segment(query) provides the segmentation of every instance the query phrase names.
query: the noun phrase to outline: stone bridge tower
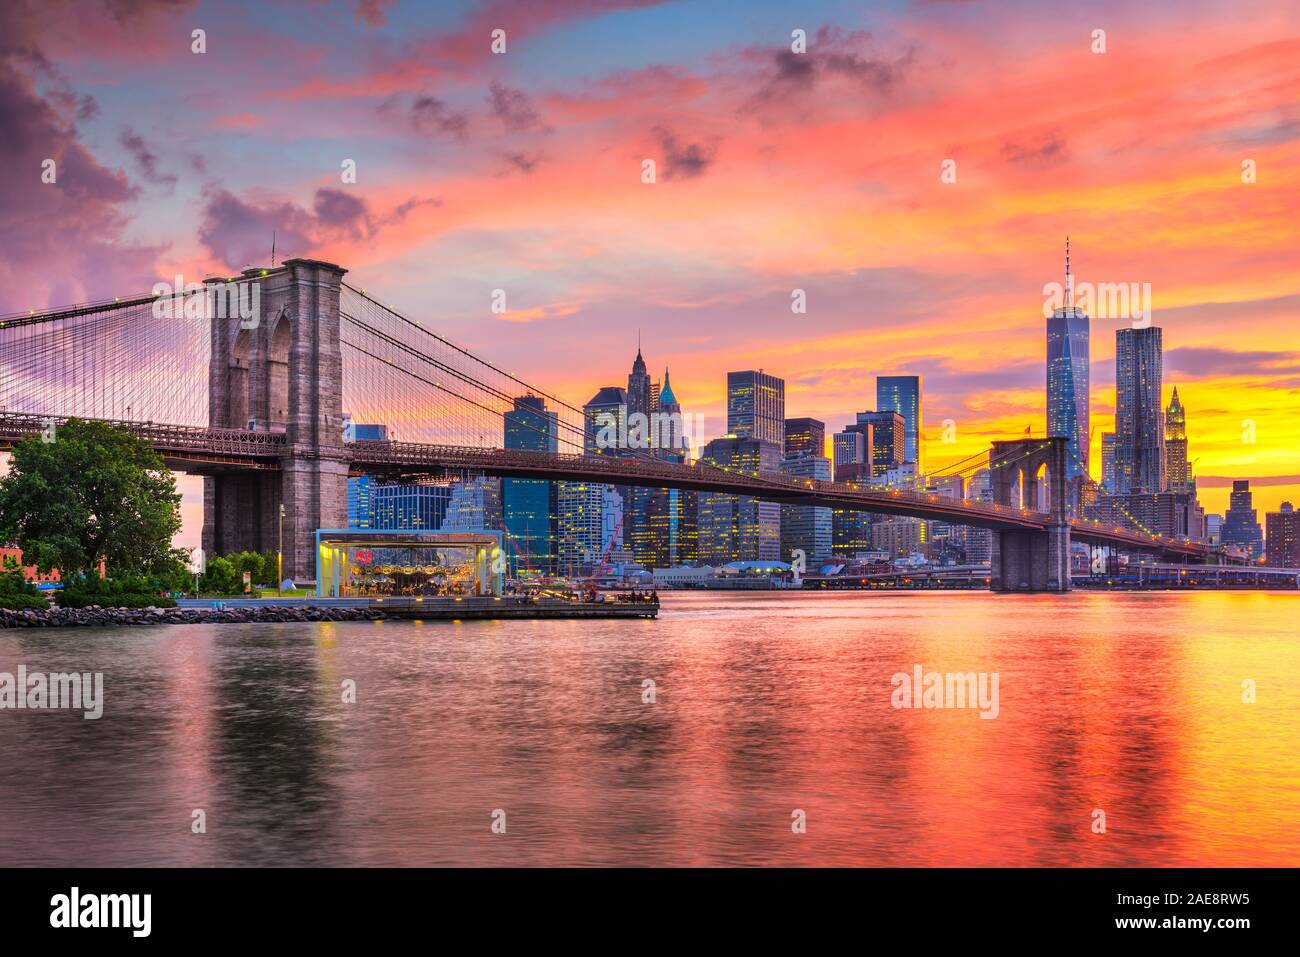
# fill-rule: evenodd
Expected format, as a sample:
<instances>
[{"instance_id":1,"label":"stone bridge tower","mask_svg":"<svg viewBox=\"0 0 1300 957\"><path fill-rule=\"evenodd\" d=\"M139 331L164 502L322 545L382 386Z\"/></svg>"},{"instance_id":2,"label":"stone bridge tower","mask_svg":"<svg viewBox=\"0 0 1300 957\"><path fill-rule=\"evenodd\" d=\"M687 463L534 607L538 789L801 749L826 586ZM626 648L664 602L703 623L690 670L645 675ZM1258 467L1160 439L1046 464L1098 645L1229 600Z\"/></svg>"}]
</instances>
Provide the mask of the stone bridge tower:
<instances>
[{"instance_id":1,"label":"stone bridge tower","mask_svg":"<svg viewBox=\"0 0 1300 957\"><path fill-rule=\"evenodd\" d=\"M1072 586L1070 570L1070 517L1066 473L1067 439L1063 437L994 442L990 453L993 499L999 505L1049 514L1052 519L1046 530L1014 529L994 530L992 545L991 588L996 591L1069 591Z\"/></svg>"},{"instance_id":2,"label":"stone bridge tower","mask_svg":"<svg viewBox=\"0 0 1300 957\"><path fill-rule=\"evenodd\" d=\"M256 287L254 316L243 319L236 310L218 310L210 319L209 427L284 433L287 442L277 470L205 475L202 547L209 556L246 550L276 551L279 540L280 507L283 503L283 572L286 578L312 578L315 574L315 529L346 527L348 457L343 446L342 375L339 302L344 268L310 259L289 259L275 270L245 269L242 281Z\"/></svg>"}]
</instances>

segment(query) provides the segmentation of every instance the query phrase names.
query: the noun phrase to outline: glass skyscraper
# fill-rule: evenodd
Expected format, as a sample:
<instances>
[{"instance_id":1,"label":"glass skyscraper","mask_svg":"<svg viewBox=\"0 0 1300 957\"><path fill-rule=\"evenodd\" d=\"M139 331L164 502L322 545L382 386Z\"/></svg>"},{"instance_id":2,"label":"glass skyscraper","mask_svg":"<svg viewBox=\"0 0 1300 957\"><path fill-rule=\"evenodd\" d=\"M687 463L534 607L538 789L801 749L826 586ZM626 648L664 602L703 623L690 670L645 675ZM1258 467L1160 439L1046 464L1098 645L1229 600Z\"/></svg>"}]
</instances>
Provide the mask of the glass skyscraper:
<instances>
[{"instance_id":1,"label":"glass skyscraper","mask_svg":"<svg viewBox=\"0 0 1300 957\"><path fill-rule=\"evenodd\" d=\"M786 458L803 455L825 456L825 423L812 417L785 419L785 444L784 453Z\"/></svg>"},{"instance_id":2,"label":"glass skyscraper","mask_svg":"<svg viewBox=\"0 0 1300 957\"><path fill-rule=\"evenodd\" d=\"M551 481L508 478L502 480L502 509L510 577L552 574L555 568L557 522L555 485ZM558 413L547 410L541 397L529 394L514 399L514 409L504 414L504 448L509 449L558 452Z\"/></svg>"},{"instance_id":3,"label":"glass skyscraper","mask_svg":"<svg viewBox=\"0 0 1300 957\"><path fill-rule=\"evenodd\" d=\"M1116 334L1116 401L1115 494L1125 494L1133 490L1159 492L1165 489L1165 455L1163 414L1161 403L1162 377L1162 331L1158 326L1140 328L1120 328Z\"/></svg>"},{"instance_id":4,"label":"glass skyscraper","mask_svg":"<svg viewBox=\"0 0 1300 957\"><path fill-rule=\"evenodd\" d=\"M1073 303L1073 279L1070 271L1069 246L1067 238L1065 304L1054 309L1046 324L1046 379L1047 435L1067 438L1066 477L1074 507L1078 509L1082 483L1089 474L1090 429L1089 420L1090 353L1089 316Z\"/></svg>"},{"instance_id":5,"label":"glass skyscraper","mask_svg":"<svg viewBox=\"0 0 1300 957\"><path fill-rule=\"evenodd\" d=\"M917 474L922 474L924 469L923 428L923 410L920 375L877 376L876 408L881 411L894 411L900 413L904 420L904 451L905 461L916 463Z\"/></svg>"},{"instance_id":6,"label":"glass skyscraper","mask_svg":"<svg viewBox=\"0 0 1300 957\"><path fill-rule=\"evenodd\" d=\"M784 396L784 380L760 371L749 370L727 373L727 430L730 435L743 438L750 437L774 444L780 449L784 448L785 439Z\"/></svg>"},{"instance_id":7,"label":"glass skyscraper","mask_svg":"<svg viewBox=\"0 0 1300 957\"><path fill-rule=\"evenodd\" d=\"M1230 506L1226 512L1220 530L1220 540L1223 545L1232 545L1243 549L1249 558L1257 560L1263 553L1263 535L1253 504L1253 499L1248 480L1235 480L1230 495Z\"/></svg>"}]
</instances>

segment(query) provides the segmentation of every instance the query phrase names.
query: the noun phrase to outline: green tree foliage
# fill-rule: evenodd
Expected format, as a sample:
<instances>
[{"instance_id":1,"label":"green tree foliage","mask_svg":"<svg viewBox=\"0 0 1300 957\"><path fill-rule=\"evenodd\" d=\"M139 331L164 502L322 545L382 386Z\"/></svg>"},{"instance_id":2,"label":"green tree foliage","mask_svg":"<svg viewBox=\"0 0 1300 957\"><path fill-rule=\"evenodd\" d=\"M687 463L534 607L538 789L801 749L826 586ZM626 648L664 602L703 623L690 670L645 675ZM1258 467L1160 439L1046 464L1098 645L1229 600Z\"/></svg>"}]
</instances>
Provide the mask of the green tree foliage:
<instances>
[{"instance_id":1,"label":"green tree foliage","mask_svg":"<svg viewBox=\"0 0 1300 957\"><path fill-rule=\"evenodd\" d=\"M9 474L0 480L0 537L21 546L25 559L45 573L57 568L65 580L82 573L97 576L101 562L112 576L161 575L173 570L179 556L171 543L181 524L175 480L156 451L124 429L104 423L71 419L56 429L54 441L27 439L14 446Z\"/></svg>"},{"instance_id":2,"label":"green tree foliage","mask_svg":"<svg viewBox=\"0 0 1300 957\"><path fill-rule=\"evenodd\" d=\"M242 576L230 559L218 556L207 560L205 572L200 581L199 589L201 593L220 595L240 595L243 589Z\"/></svg>"},{"instance_id":3,"label":"green tree foliage","mask_svg":"<svg viewBox=\"0 0 1300 957\"><path fill-rule=\"evenodd\" d=\"M44 609L49 607L49 603L29 581L24 577L22 568L14 558L10 556L5 558L3 570L0 574L0 608L19 610L26 609Z\"/></svg>"}]
</instances>

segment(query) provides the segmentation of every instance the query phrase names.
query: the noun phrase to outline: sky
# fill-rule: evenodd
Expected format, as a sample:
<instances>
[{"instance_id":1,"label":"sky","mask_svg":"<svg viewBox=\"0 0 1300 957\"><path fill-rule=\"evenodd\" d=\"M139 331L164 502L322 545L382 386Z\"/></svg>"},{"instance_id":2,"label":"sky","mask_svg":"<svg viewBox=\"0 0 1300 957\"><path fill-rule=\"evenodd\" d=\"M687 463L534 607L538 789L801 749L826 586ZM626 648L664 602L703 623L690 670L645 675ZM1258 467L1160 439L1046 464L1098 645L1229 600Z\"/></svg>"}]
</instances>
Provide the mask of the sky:
<instances>
[{"instance_id":1,"label":"sky","mask_svg":"<svg viewBox=\"0 0 1300 957\"><path fill-rule=\"evenodd\" d=\"M1076 283L1150 284L1150 322L1163 328L1165 399L1178 386L1203 505L1221 513L1232 478L1250 478L1260 512L1300 498L1300 242L1300 4L1227 2L1061 3L580 0L385 1L9 0L0 10L0 313L146 291L178 273L193 279L268 262L273 230L280 258L310 255L346 266L350 281L525 379L580 405L603 385L624 384L639 337L653 375L670 368L676 397L716 435L725 431L725 372L756 367L786 379L786 415L820 417L833 432L875 404L875 375L922 375L928 464L960 460L1000 438L1045 431L1044 285L1063 281L1064 238L1069 234ZM1100 442L1114 415L1114 333L1133 319L1094 311L1091 326L1092 474L1100 478ZM43 159L57 160L58 184L40 184ZM496 288L507 291L507 313L489 309ZM792 312L792 291L804 291L807 312ZM505 53L491 51L493 30L505 31Z\"/></svg>"}]
</instances>

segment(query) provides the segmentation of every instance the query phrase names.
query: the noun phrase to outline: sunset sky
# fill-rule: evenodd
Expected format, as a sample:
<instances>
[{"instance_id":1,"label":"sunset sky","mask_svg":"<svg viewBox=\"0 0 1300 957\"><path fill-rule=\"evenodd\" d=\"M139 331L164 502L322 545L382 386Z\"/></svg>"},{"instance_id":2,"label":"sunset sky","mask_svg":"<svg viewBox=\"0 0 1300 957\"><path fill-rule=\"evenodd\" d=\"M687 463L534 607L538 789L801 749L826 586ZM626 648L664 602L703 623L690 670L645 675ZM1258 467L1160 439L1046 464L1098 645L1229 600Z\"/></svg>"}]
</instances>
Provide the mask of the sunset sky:
<instances>
[{"instance_id":1,"label":"sunset sky","mask_svg":"<svg viewBox=\"0 0 1300 957\"><path fill-rule=\"evenodd\" d=\"M272 229L281 255L321 257L347 267L351 281L510 370L580 404L603 385L624 384L639 333L653 375L668 367L682 408L723 432L725 372L755 367L786 378L787 415L821 417L833 431L873 404L876 374L922 374L929 460L943 462L1045 424L1043 284L1062 280L1064 236L1070 234L1077 281L1151 283L1154 324L1164 328L1166 397L1178 385L1204 506L1222 512L1231 478L1251 478L1260 512L1300 495L1300 5L1290 2L1041 3L579 0L243 2L17 0L0 6L0 312L141 292L177 273L195 279L269 261ZM1100 434L1112 427L1115 331L1128 319L1092 318L1093 475L1100 477ZM40 184L41 161L59 161L58 187ZM509 312L490 313L492 289L506 289ZM807 315L791 314L791 290L807 291ZM940 445L941 421L956 421L957 443ZM492 30L506 30L507 53L490 52ZM791 52L792 30L806 31L807 53ZM656 160L657 182L642 183L642 160ZM341 182L341 163L356 160L357 183ZM192 53L192 30L205 30L207 53ZM943 161L955 160L956 182L941 181Z\"/></svg>"}]
</instances>

